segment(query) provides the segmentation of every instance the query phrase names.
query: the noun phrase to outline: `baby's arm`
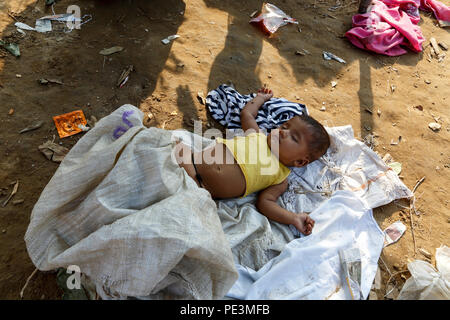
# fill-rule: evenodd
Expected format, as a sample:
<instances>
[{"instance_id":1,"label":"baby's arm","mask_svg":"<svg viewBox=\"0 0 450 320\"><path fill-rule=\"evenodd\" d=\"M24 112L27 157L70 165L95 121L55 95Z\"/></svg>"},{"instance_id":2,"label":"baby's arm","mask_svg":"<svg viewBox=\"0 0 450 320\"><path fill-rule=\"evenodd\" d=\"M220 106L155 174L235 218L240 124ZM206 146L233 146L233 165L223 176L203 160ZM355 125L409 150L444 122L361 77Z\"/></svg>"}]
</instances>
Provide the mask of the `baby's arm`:
<instances>
[{"instance_id":1,"label":"baby's arm","mask_svg":"<svg viewBox=\"0 0 450 320\"><path fill-rule=\"evenodd\" d=\"M297 214L287 210L279 206L276 201L281 194L286 191L288 184L287 178L280 184L271 186L263 190L259 193L256 206L258 210L268 218L283 224L292 224L301 232L305 235L311 234L314 224L314 220L309 217L306 213Z\"/></svg>"},{"instance_id":2,"label":"baby's arm","mask_svg":"<svg viewBox=\"0 0 450 320\"><path fill-rule=\"evenodd\" d=\"M255 119L257 115L259 108L267 101L273 96L272 90L266 88L262 88L258 90L257 96L246 104L242 110L240 116L242 129L243 129L245 133L248 129L252 129L259 133L259 128Z\"/></svg>"}]
</instances>

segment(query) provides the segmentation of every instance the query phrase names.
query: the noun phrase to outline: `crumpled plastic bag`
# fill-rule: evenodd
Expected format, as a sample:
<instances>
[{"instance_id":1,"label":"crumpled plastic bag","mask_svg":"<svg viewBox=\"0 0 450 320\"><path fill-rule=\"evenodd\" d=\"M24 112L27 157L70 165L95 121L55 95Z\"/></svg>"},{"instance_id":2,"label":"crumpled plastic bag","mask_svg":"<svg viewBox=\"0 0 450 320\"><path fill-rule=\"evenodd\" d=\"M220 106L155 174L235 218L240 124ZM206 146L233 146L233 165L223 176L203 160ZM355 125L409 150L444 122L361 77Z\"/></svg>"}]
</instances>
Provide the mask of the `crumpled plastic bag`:
<instances>
[{"instance_id":1,"label":"crumpled plastic bag","mask_svg":"<svg viewBox=\"0 0 450 320\"><path fill-rule=\"evenodd\" d=\"M250 23L257 25L265 33L270 36L277 31L279 27L283 26L289 23L298 24L298 22L293 18L289 16L280 9L274 5L269 3L264 3L260 14L256 17L250 20Z\"/></svg>"},{"instance_id":2,"label":"crumpled plastic bag","mask_svg":"<svg viewBox=\"0 0 450 320\"><path fill-rule=\"evenodd\" d=\"M450 248L444 245L436 249L436 263L437 271L430 263L420 260L416 260L408 264L408 269L412 276L407 280L397 298L399 300L450 300Z\"/></svg>"}]
</instances>

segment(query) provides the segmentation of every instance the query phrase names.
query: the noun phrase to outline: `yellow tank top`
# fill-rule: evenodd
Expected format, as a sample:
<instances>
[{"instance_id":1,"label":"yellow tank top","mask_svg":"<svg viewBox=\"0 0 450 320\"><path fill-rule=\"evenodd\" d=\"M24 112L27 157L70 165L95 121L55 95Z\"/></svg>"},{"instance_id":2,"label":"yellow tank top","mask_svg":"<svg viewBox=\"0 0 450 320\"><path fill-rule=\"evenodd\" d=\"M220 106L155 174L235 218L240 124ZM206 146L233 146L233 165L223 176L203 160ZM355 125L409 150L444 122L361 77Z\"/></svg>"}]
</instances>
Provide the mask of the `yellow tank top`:
<instances>
[{"instance_id":1,"label":"yellow tank top","mask_svg":"<svg viewBox=\"0 0 450 320\"><path fill-rule=\"evenodd\" d=\"M225 144L231 152L242 171L244 175L246 183L246 189L243 197L254 192L262 190L272 185L278 184L282 182L288 177L290 170L280 162L276 156L271 151L267 143L267 136L262 133L252 133L246 136L238 136L231 139L216 138L216 142Z\"/></svg>"}]
</instances>

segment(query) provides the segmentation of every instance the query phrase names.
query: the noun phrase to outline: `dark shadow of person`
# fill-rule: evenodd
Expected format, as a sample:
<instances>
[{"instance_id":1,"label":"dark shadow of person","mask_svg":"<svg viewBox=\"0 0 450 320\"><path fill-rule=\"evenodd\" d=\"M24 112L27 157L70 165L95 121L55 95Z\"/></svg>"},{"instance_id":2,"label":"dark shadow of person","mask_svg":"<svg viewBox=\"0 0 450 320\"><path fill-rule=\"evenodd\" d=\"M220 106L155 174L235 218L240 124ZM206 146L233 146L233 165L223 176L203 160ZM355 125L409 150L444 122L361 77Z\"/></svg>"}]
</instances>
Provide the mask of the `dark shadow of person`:
<instances>
[{"instance_id":1,"label":"dark shadow of person","mask_svg":"<svg viewBox=\"0 0 450 320\"><path fill-rule=\"evenodd\" d=\"M407 55L401 58L378 55L356 48L345 38L344 33L351 28L352 16L358 13L359 2L355 1L349 5L340 5L335 11L329 10L334 4L308 0L301 2L284 0L271 2L290 16L298 20L299 26L290 25L280 28L270 39L256 28L249 24L251 13L262 8L263 1L257 0L246 1L238 4L231 0L203 0L207 6L225 11L229 14L228 25L228 31L223 50L217 55L210 72L208 84L208 90L216 89L218 85L231 80L236 84L236 89L244 94L254 91L262 85L256 71L262 51L263 41L270 43L288 63L298 84L302 83L311 78L318 87L328 90L330 81L342 75L345 68L355 60L359 60L360 66L359 110L361 117L360 127L362 139L373 127L373 110L374 100L371 81L371 70L385 67L396 63L408 65L416 65L418 61L422 59L422 54ZM330 52L344 59L346 64L323 59L318 63L315 57L322 56L324 51ZM301 19L307 14L313 19ZM304 52L299 56L296 51ZM297 93L300 98L305 94ZM372 113L364 110L370 109ZM281 77L286 75L275 75Z\"/></svg>"},{"instance_id":2,"label":"dark shadow of person","mask_svg":"<svg viewBox=\"0 0 450 320\"><path fill-rule=\"evenodd\" d=\"M0 113L2 136L0 143L0 181L5 181L4 187L12 181L21 180L17 196L26 199L20 207L10 204L0 208L0 227L8 232L10 250L5 252L5 258L0 265L0 274L7 274L10 280L0 282L0 295L6 299L17 299L27 277L33 272L34 268L28 256L23 239L28 224L31 211L40 194L58 167L57 163L48 160L38 151L38 146L48 139L70 149L84 134L79 134L59 140L52 117L81 108L88 119L93 115L98 119L109 114L123 104L130 103L139 107L141 102L154 92L157 80L169 57L172 42L166 45L161 43L162 38L176 34L184 19L185 3L181 0L131 0L127 1L115 0L58 0L53 7L56 14L66 13L69 6L78 5L82 16L89 14L93 18L79 29L64 33L64 23L52 22L53 31L45 33L26 31L26 36L19 33L14 25L16 20L34 27L36 19L53 14L52 8L45 6L45 1L40 0L28 5L24 11L5 14L11 3L1 3L0 7L9 24L0 31L0 39L19 44L21 55L18 59L2 48L0 70L0 105L7 111ZM44 291L46 299L60 299L60 293L55 286L54 275L38 272L24 292L24 298L40 299ZM121 89L116 85L120 75L131 64L135 70L130 75L127 83ZM105 56L98 53L103 49L115 46L124 47L121 52ZM39 129L22 134L18 131L42 120L43 124ZM37 79L57 79L64 84L40 84ZM3 201L3 190L0 190L0 197Z\"/></svg>"}]
</instances>

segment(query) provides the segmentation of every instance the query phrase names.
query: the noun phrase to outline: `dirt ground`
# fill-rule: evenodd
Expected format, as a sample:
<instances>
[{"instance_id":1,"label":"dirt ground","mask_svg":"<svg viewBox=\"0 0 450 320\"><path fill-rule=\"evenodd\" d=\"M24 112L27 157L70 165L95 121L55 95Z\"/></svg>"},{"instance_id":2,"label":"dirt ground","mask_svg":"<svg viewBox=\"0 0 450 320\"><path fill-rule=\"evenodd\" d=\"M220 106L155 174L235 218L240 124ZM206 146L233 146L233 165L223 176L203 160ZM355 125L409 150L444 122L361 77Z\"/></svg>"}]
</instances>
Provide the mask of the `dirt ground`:
<instances>
[{"instance_id":1,"label":"dirt ground","mask_svg":"<svg viewBox=\"0 0 450 320\"><path fill-rule=\"evenodd\" d=\"M239 92L246 94L255 91L264 84L272 88L276 96L306 104L312 116L328 126L351 125L359 138L373 132L377 143L374 149L382 156L389 152L402 166L401 178L411 190L421 178L426 177L416 190L418 215L411 214L394 203L374 210L374 215L381 229L400 219L408 228L400 241L383 249L379 264L382 276L381 287L375 292L379 300L394 287L386 298L394 298L409 275L406 264L415 259L428 260L419 250L424 249L432 254L431 263L435 263L435 249L443 245L449 245L450 109L449 53L440 63L436 58L428 59L430 45L421 53L409 53L399 57L390 57L369 53L356 48L342 35L351 27L351 18L357 11L359 2L348 0L280 0L273 3L299 21L299 26L289 25L279 29L275 37L268 39L249 23L250 14L262 7L262 1L202 0L131 0L127 1L59 0L54 7L55 13L65 13L69 5L79 5L82 15L91 14L93 19L70 33L64 33L61 24L53 23L54 31L45 34L29 31L23 37L14 26L15 20L34 26L35 19L53 13L43 0L12 0L0 2L0 37L20 44L21 56L17 58L0 48L0 203L4 202L12 190L15 181L19 181L18 192L0 212L0 299L19 299L20 291L35 268L27 254L24 237L32 209L42 191L58 167L57 163L47 160L37 147L49 139L68 148L73 146L83 134L62 139L58 137L52 117L81 108L88 119L93 116L99 119L126 103L134 104L144 111L153 113L158 127L191 129L191 119L201 119L204 125L220 126L214 122L197 98L198 91L205 93L231 80ZM24 291L23 299L60 299L62 292L56 285L55 273L37 272ZM436 19L429 13L422 12L420 26L428 46L431 36L450 45L450 29L438 28ZM136 68L122 89L115 86L121 71L131 64ZM346 64L323 60L322 51L329 51L346 60ZM123 46L124 50L104 58L98 51L114 46ZM35 131L19 134L20 130L40 120L45 124ZM43 85L37 82L41 78L58 79L64 83ZM181 36L166 46L160 40L175 33ZM443 127L437 132L432 131L427 125L436 121ZM294 53L305 48L310 53L303 56ZM396 145L390 144L400 136L402 141ZM327 9L340 3L336 12ZM331 81L338 82L332 89Z\"/></svg>"}]
</instances>

